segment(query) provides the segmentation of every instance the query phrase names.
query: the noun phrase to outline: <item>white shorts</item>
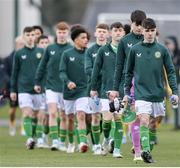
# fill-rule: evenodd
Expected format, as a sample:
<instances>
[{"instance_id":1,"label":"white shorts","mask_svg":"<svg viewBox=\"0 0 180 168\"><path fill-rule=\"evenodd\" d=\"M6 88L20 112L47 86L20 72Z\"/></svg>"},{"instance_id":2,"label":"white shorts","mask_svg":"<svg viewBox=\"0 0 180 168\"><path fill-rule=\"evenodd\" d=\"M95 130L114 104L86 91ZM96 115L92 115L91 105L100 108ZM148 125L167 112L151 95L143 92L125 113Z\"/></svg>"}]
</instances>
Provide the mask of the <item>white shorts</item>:
<instances>
[{"instance_id":1,"label":"white shorts","mask_svg":"<svg viewBox=\"0 0 180 168\"><path fill-rule=\"evenodd\" d=\"M142 114L148 114L153 117L164 116L165 116L165 107L164 102L151 102L140 100L136 100L135 103L135 110L137 115Z\"/></svg>"},{"instance_id":2,"label":"white shorts","mask_svg":"<svg viewBox=\"0 0 180 168\"><path fill-rule=\"evenodd\" d=\"M90 97L88 97L88 103L90 111L91 115L92 114L96 113L101 112L102 108L102 103L100 99L99 98L98 102L94 102L96 101L92 98Z\"/></svg>"},{"instance_id":3,"label":"white shorts","mask_svg":"<svg viewBox=\"0 0 180 168\"><path fill-rule=\"evenodd\" d=\"M46 101L46 96L44 92L42 95L42 99L40 109L44 111L43 112L46 114L50 114L48 112L48 107Z\"/></svg>"},{"instance_id":4,"label":"white shorts","mask_svg":"<svg viewBox=\"0 0 180 168\"><path fill-rule=\"evenodd\" d=\"M101 112L109 112L110 110L109 104L109 100L107 99L101 99L102 109L101 107Z\"/></svg>"},{"instance_id":5,"label":"white shorts","mask_svg":"<svg viewBox=\"0 0 180 168\"><path fill-rule=\"evenodd\" d=\"M66 115L73 114L74 114L78 111L83 111L88 114L92 113L91 112L89 108L88 101L88 97L81 97L83 98L79 98L75 100L64 100L65 109L65 113Z\"/></svg>"},{"instance_id":6,"label":"white shorts","mask_svg":"<svg viewBox=\"0 0 180 168\"><path fill-rule=\"evenodd\" d=\"M63 94L59 92L55 92L49 89L47 90L46 91L46 102L47 104L52 103L56 103L58 108L64 110L64 105Z\"/></svg>"},{"instance_id":7,"label":"white shorts","mask_svg":"<svg viewBox=\"0 0 180 168\"><path fill-rule=\"evenodd\" d=\"M19 106L20 108L29 107L33 110L35 111L36 110L40 110L42 99L42 94L34 94L24 93L20 93L18 94L18 98Z\"/></svg>"}]
</instances>

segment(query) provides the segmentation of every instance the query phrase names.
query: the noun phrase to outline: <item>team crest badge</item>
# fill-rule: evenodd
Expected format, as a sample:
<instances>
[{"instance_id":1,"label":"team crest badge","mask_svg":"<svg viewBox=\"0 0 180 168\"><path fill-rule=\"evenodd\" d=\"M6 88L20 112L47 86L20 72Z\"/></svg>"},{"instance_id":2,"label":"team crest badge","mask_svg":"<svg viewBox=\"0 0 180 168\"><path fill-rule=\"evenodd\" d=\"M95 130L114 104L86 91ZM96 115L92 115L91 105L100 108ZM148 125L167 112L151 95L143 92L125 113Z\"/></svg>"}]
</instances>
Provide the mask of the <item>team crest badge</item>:
<instances>
[{"instance_id":1,"label":"team crest badge","mask_svg":"<svg viewBox=\"0 0 180 168\"><path fill-rule=\"evenodd\" d=\"M161 54L158 50L156 53L155 51L155 56L156 58L160 58L161 56Z\"/></svg>"},{"instance_id":2,"label":"team crest badge","mask_svg":"<svg viewBox=\"0 0 180 168\"><path fill-rule=\"evenodd\" d=\"M42 56L42 54L41 53L37 53L36 56L39 60Z\"/></svg>"}]
</instances>

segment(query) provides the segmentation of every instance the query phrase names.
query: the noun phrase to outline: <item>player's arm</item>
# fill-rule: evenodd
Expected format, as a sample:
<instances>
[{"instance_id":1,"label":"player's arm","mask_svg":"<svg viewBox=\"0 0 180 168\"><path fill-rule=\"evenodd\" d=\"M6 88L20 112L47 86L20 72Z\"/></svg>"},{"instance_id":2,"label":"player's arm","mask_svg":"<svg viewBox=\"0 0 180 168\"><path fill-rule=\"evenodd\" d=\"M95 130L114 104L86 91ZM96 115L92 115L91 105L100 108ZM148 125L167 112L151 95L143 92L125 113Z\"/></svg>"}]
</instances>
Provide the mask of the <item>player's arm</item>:
<instances>
[{"instance_id":1,"label":"player's arm","mask_svg":"<svg viewBox=\"0 0 180 168\"><path fill-rule=\"evenodd\" d=\"M13 63L12 72L10 86L11 84L10 88L10 92L11 90L10 96L13 101L16 101L17 99L17 91L18 93L17 83L19 71L20 65L19 59L19 55L18 52L16 52L13 59Z\"/></svg>"},{"instance_id":2,"label":"player's arm","mask_svg":"<svg viewBox=\"0 0 180 168\"><path fill-rule=\"evenodd\" d=\"M12 76L11 74L11 92L17 93L18 89L17 88L17 83L19 71L20 65L18 52L16 52L13 59Z\"/></svg>"},{"instance_id":3,"label":"player's arm","mask_svg":"<svg viewBox=\"0 0 180 168\"><path fill-rule=\"evenodd\" d=\"M171 56L166 48L165 53L163 59L163 61L166 73L167 73L167 77L169 85L172 91L173 96L174 95L178 95L178 93L177 82L175 70L172 60ZM178 100L178 96L177 97L177 102Z\"/></svg>"},{"instance_id":4,"label":"player's arm","mask_svg":"<svg viewBox=\"0 0 180 168\"><path fill-rule=\"evenodd\" d=\"M70 90L74 89L75 87L76 89L76 84L70 80L67 74L67 62L68 62L66 53L63 53L60 63L59 68L59 72L61 80L65 83Z\"/></svg>"},{"instance_id":5,"label":"player's arm","mask_svg":"<svg viewBox=\"0 0 180 168\"><path fill-rule=\"evenodd\" d=\"M119 46L118 44L118 49L116 58L115 69L114 77L113 86L113 90L117 91L117 92L119 91L119 87L121 79L123 72L125 62L125 58L124 45L123 41L120 41Z\"/></svg>"},{"instance_id":6,"label":"player's arm","mask_svg":"<svg viewBox=\"0 0 180 168\"><path fill-rule=\"evenodd\" d=\"M87 76L91 77L93 68L93 63L92 58L89 52L89 49L87 49L85 56L85 72Z\"/></svg>"},{"instance_id":7,"label":"player's arm","mask_svg":"<svg viewBox=\"0 0 180 168\"><path fill-rule=\"evenodd\" d=\"M127 99L130 94L130 92L132 85L132 80L134 75L133 70L134 72L135 60L135 53L133 49L131 49L128 56L126 64L125 77L124 92L124 93Z\"/></svg>"},{"instance_id":8,"label":"player's arm","mask_svg":"<svg viewBox=\"0 0 180 168\"><path fill-rule=\"evenodd\" d=\"M48 50L50 49L47 48L44 54L43 55L43 56L40 62L36 71L35 78L35 85L40 86L42 81L44 79L44 75L46 74L47 67L46 69L47 65L47 64L49 60L49 51Z\"/></svg>"},{"instance_id":9,"label":"player's arm","mask_svg":"<svg viewBox=\"0 0 180 168\"><path fill-rule=\"evenodd\" d=\"M99 49L98 54L97 52L97 57L96 57L92 73L91 84L91 91L97 91L98 87L97 85L98 81L98 78L102 68L103 60L103 49Z\"/></svg>"}]
</instances>

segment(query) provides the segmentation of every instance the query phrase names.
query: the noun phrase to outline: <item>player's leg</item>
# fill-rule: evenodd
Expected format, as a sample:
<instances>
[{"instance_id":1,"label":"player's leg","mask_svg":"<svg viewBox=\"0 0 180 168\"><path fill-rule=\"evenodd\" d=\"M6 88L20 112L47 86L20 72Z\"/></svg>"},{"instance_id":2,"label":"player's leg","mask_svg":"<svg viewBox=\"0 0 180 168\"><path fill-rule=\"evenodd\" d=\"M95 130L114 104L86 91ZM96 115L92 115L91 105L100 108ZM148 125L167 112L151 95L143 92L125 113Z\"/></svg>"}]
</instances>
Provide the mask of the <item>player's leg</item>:
<instances>
[{"instance_id":1,"label":"player's leg","mask_svg":"<svg viewBox=\"0 0 180 168\"><path fill-rule=\"evenodd\" d=\"M53 90L46 90L46 98L48 106L49 116L49 124L50 136L52 140L52 143L51 150L58 150L59 146L58 131L57 119L58 111L57 102L58 104L58 97L57 93L52 91Z\"/></svg>"},{"instance_id":2,"label":"player's leg","mask_svg":"<svg viewBox=\"0 0 180 168\"><path fill-rule=\"evenodd\" d=\"M110 112L109 111L109 103L108 99L101 99L102 107L102 112L101 110L103 117L103 122L102 127L104 135L104 139L102 145L102 155L106 155L107 154L109 150L110 134L111 128L111 124L113 116L114 115Z\"/></svg>"},{"instance_id":3,"label":"player's leg","mask_svg":"<svg viewBox=\"0 0 180 168\"><path fill-rule=\"evenodd\" d=\"M33 113L33 105L32 98L30 94L23 93L19 93L21 94L18 94L19 100L19 105L23 115L23 124L26 136L27 136L27 140L26 143L27 149L33 149L35 144L35 142L33 138L33 117L32 119Z\"/></svg>"},{"instance_id":4,"label":"player's leg","mask_svg":"<svg viewBox=\"0 0 180 168\"><path fill-rule=\"evenodd\" d=\"M120 158L124 157L121 155L121 147L123 135L123 125L121 121L121 115L117 113L113 113L114 117L115 126L114 135L114 144L113 157Z\"/></svg>"},{"instance_id":5,"label":"player's leg","mask_svg":"<svg viewBox=\"0 0 180 168\"><path fill-rule=\"evenodd\" d=\"M65 112L64 108L65 110L64 104L63 95L62 93L58 93L58 107L59 111L60 123L59 135L60 139L59 149L62 151L66 151L67 150L65 142L66 141L67 129L67 114L66 116Z\"/></svg>"},{"instance_id":6,"label":"player's leg","mask_svg":"<svg viewBox=\"0 0 180 168\"><path fill-rule=\"evenodd\" d=\"M74 153L75 151L74 135L74 130L75 116L74 111L75 113L74 107L75 101L68 100L64 100L65 113L67 117L67 130L68 140L68 144L67 153Z\"/></svg>"},{"instance_id":7,"label":"player's leg","mask_svg":"<svg viewBox=\"0 0 180 168\"><path fill-rule=\"evenodd\" d=\"M77 114L77 118L78 126L78 130L80 141L80 152L84 153L85 152L88 150L87 138L87 134L86 119L86 113L90 112L89 111L88 106L88 97L81 97L83 98L78 98L75 103L75 110Z\"/></svg>"},{"instance_id":8,"label":"player's leg","mask_svg":"<svg viewBox=\"0 0 180 168\"><path fill-rule=\"evenodd\" d=\"M163 102L159 102L161 103L153 103L152 107L153 109L153 111L150 118L149 130L150 146L150 150L153 150L153 148L156 142L157 138L157 131L158 123L162 121L162 120L165 115L165 108Z\"/></svg>"},{"instance_id":9,"label":"player's leg","mask_svg":"<svg viewBox=\"0 0 180 168\"><path fill-rule=\"evenodd\" d=\"M150 102L138 100L139 101L135 101L135 109L137 109L137 112L136 112L140 120L140 134L142 150L143 150L141 154L142 158L143 158L144 162L148 163L152 163L153 161L150 151L149 134L149 125L150 115L152 112L152 103Z\"/></svg>"}]
</instances>

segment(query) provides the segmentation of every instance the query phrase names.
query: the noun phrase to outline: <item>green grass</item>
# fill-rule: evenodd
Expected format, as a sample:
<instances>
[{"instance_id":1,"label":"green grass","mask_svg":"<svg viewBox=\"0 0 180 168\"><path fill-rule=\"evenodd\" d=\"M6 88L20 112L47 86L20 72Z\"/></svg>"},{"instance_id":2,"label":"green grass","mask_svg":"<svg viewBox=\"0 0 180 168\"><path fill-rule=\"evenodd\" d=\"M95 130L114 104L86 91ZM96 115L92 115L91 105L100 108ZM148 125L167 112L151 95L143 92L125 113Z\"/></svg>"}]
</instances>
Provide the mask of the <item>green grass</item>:
<instances>
[{"instance_id":1,"label":"green grass","mask_svg":"<svg viewBox=\"0 0 180 168\"><path fill-rule=\"evenodd\" d=\"M133 157L130 151L131 146L130 142L122 146L122 150L124 158L120 159L112 158L111 153L106 156L94 156L90 150L88 153L83 154L81 153L67 154L63 152L57 151L53 151L53 152L48 149L44 149L26 150L25 146L25 142L26 138L18 134L14 137L10 137L8 134L8 128L0 126L0 166L11 166L26 167L30 166L41 167L41 166L46 167L50 166L53 167L59 167L63 166L70 167L122 167L120 166L127 167L132 167L136 166L145 167L169 167L180 166L180 152L179 148L180 136L180 132L174 131L172 130L172 126L161 126L160 130L158 133L159 140L159 144L155 146L155 148L152 154L154 158L157 162L153 164L146 164L142 162L137 164L132 161Z\"/></svg>"},{"instance_id":2,"label":"green grass","mask_svg":"<svg viewBox=\"0 0 180 168\"><path fill-rule=\"evenodd\" d=\"M5 105L0 107L0 119L8 119L9 114L8 113L9 108L9 104L8 101ZM21 118L21 113L19 108L17 108L16 114L16 118Z\"/></svg>"}]
</instances>

